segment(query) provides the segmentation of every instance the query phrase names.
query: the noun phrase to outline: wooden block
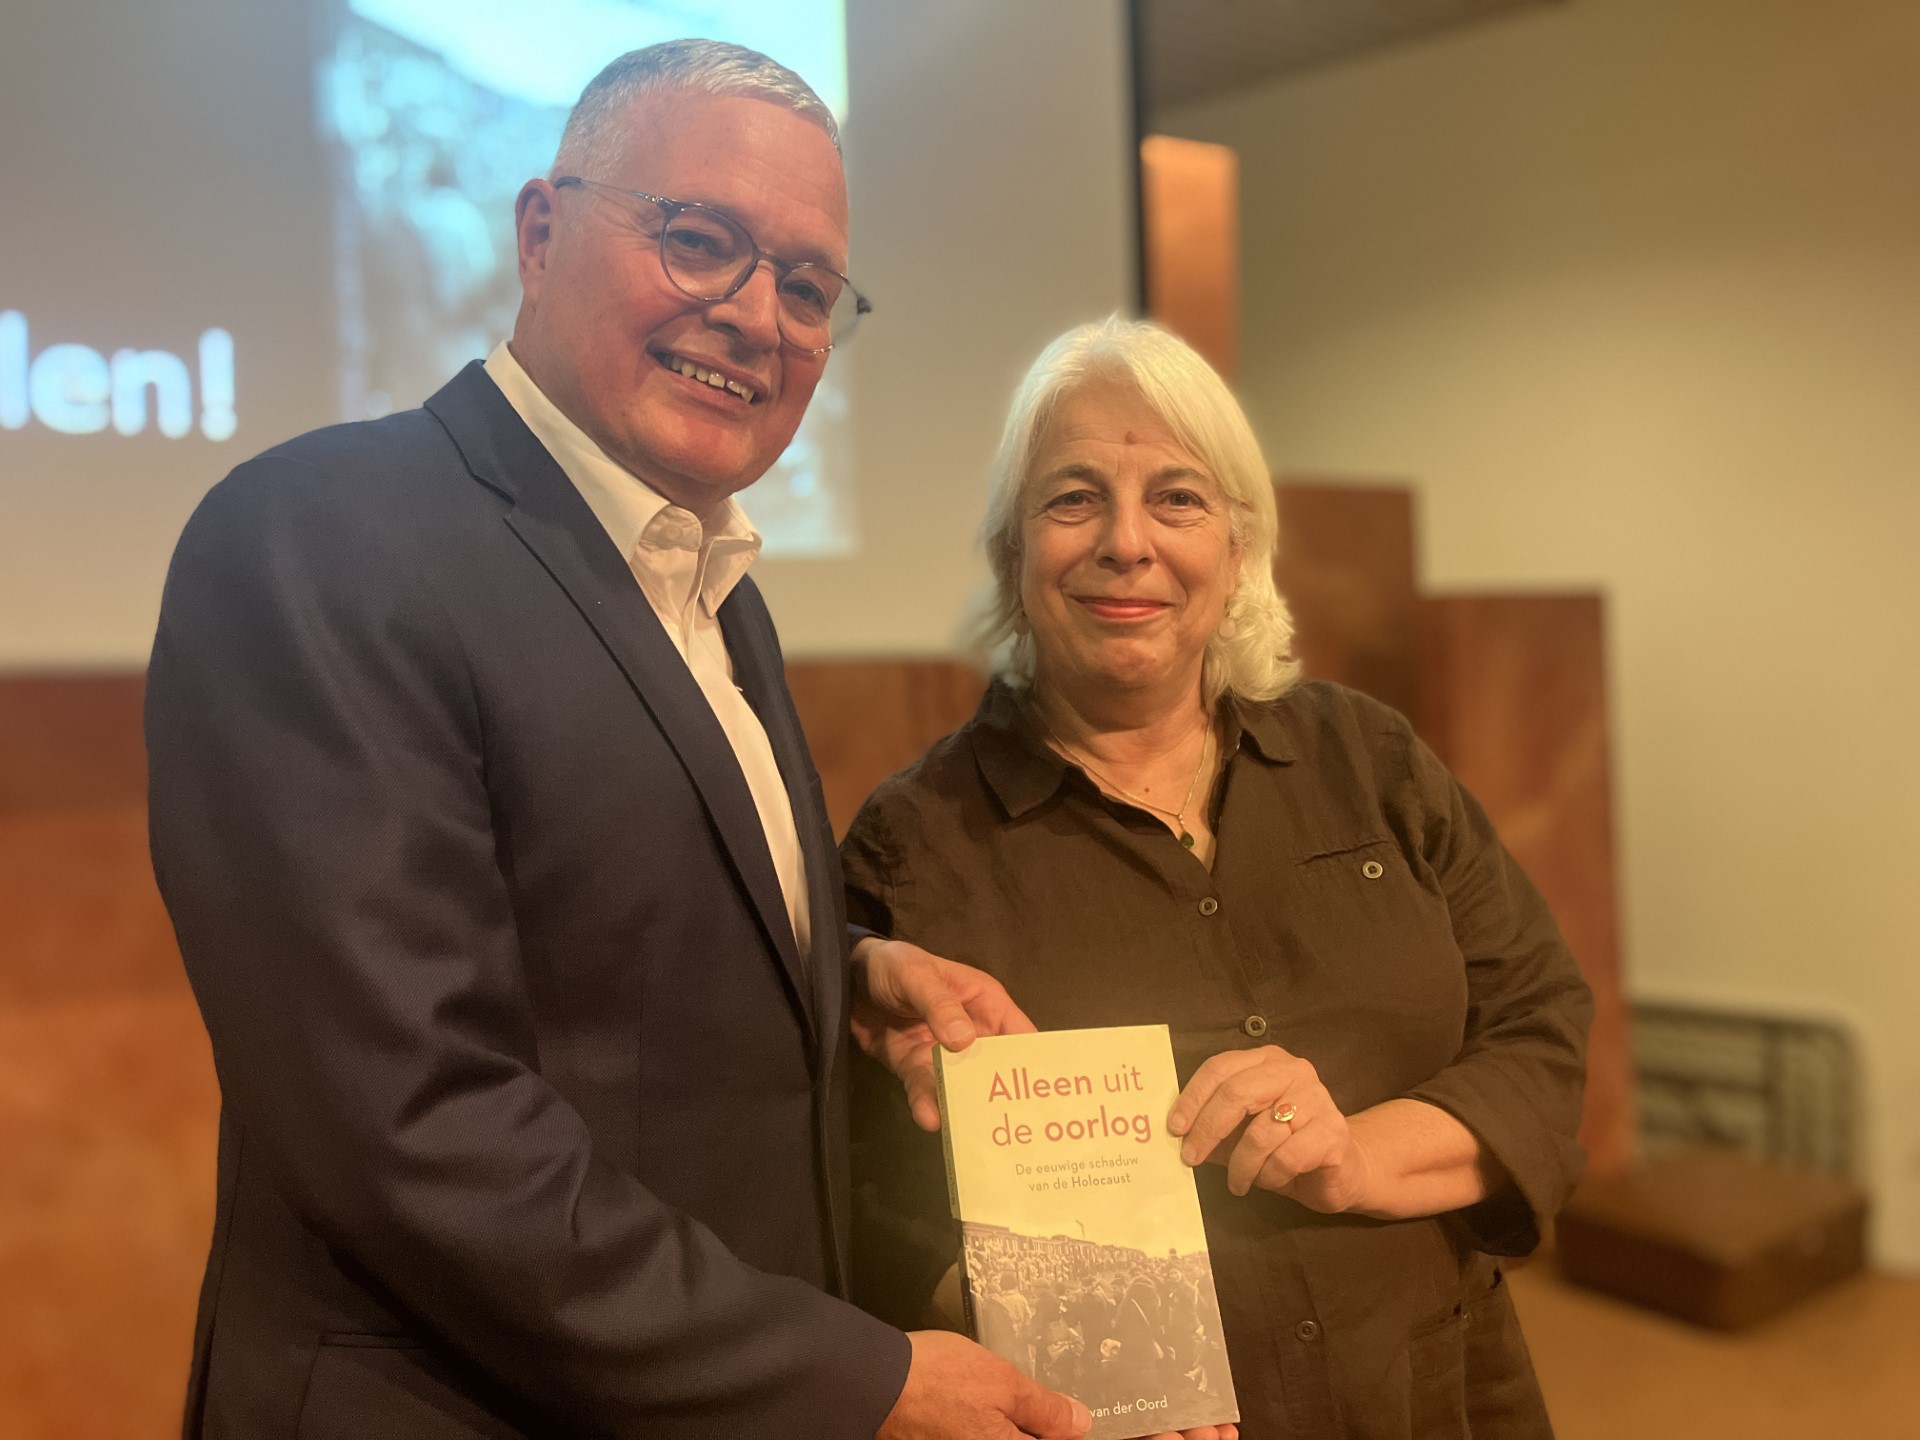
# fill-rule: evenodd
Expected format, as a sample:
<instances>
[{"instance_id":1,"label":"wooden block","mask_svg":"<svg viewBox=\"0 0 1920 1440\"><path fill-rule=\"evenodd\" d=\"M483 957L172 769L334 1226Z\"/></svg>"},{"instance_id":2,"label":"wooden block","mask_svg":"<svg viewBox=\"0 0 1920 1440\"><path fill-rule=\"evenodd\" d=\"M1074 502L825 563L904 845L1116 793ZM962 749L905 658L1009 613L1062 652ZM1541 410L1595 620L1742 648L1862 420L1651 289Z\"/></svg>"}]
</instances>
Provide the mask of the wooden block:
<instances>
[{"instance_id":1,"label":"wooden block","mask_svg":"<svg viewBox=\"0 0 1920 1440\"><path fill-rule=\"evenodd\" d=\"M984 675L971 663L949 660L902 659L794 661L787 664L787 679L819 774L836 835L843 835L863 802L880 782L919 758L934 741L953 731L971 717L987 684Z\"/></svg>"},{"instance_id":2,"label":"wooden block","mask_svg":"<svg viewBox=\"0 0 1920 1440\"><path fill-rule=\"evenodd\" d=\"M130 804L0 814L0 937L0 1006L83 995L114 996L172 988L184 981L173 930L154 882L149 854L145 805Z\"/></svg>"},{"instance_id":3,"label":"wooden block","mask_svg":"<svg viewBox=\"0 0 1920 1440\"><path fill-rule=\"evenodd\" d=\"M24 675L0 677L0 813L29 809L145 802L146 770L141 718L145 682L144 671L62 675Z\"/></svg>"},{"instance_id":4,"label":"wooden block","mask_svg":"<svg viewBox=\"0 0 1920 1440\"><path fill-rule=\"evenodd\" d=\"M1556 1229L1559 1260L1569 1279L1710 1327L1735 1330L1768 1319L1815 1290L1863 1267L1867 1202L1862 1190L1845 1179L1769 1162L1724 1148L1695 1148L1663 1156L1632 1172L1584 1182L1562 1213Z\"/></svg>"},{"instance_id":5,"label":"wooden block","mask_svg":"<svg viewBox=\"0 0 1920 1440\"><path fill-rule=\"evenodd\" d=\"M126 1440L179 1433L198 1288L213 1228L218 1091L208 1040L182 975L170 991L0 1004L0 1209L0 1373L0 1435Z\"/></svg>"},{"instance_id":6,"label":"wooden block","mask_svg":"<svg viewBox=\"0 0 1920 1440\"><path fill-rule=\"evenodd\" d=\"M1275 581L1295 620L1295 650L1308 676L1349 685L1412 715L1418 706L1418 607L1413 500L1410 489L1402 485L1328 484L1288 479L1275 484L1281 538L1275 564Z\"/></svg>"},{"instance_id":7,"label":"wooden block","mask_svg":"<svg viewBox=\"0 0 1920 1440\"><path fill-rule=\"evenodd\" d=\"M1487 810L1508 847L1546 898L1596 998L1582 1136L1593 1175L1619 1174L1630 1167L1638 1153L1627 1007L1622 991L1607 714L1604 602L1598 594L1466 594L1425 598L1419 608L1420 705L1414 716L1417 730Z\"/></svg>"},{"instance_id":8,"label":"wooden block","mask_svg":"<svg viewBox=\"0 0 1920 1440\"><path fill-rule=\"evenodd\" d=\"M1158 134L1144 138L1140 146L1142 226L1147 310L1153 319L1185 340L1231 383L1238 372L1239 283L1238 159L1231 147Z\"/></svg>"}]
</instances>

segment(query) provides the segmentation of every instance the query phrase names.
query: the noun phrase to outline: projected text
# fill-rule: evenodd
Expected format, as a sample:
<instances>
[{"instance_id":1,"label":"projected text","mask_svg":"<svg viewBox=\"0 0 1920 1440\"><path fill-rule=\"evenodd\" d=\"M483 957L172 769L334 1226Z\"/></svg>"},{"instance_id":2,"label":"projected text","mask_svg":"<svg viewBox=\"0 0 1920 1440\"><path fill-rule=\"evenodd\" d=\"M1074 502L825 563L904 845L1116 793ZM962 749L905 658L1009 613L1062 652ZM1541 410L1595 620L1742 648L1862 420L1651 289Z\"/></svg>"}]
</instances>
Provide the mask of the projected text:
<instances>
[{"instance_id":1,"label":"projected text","mask_svg":"<svg viewBox=\"0 0 1920 1440\"><path fill-rule=\"evenodd\" d=\"M196 429L195 397L198 392L198 433L215 442L230 439L236 431L234 343L228 331L217 328L202 332L197 347L198 380L186 359L167 350L122 348L109 355L81 343L55 343L33 354L27 318L20 310L0 311L0 428L18 431L33 421L66 434L90 434L110 429L126 437L153 431L168 438L184 438Z\"/></svg>"}]
</instances>

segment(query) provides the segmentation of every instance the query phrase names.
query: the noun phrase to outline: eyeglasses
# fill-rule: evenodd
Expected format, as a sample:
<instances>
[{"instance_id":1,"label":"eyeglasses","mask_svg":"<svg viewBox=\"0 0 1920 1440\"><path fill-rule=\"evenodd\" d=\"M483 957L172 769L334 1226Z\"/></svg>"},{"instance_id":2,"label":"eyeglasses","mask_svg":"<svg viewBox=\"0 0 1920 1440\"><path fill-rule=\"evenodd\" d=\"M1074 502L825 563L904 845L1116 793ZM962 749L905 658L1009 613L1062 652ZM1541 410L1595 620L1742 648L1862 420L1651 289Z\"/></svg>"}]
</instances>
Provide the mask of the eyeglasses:
<instances>
[{"instance_id":1,"label":"eyeglasses","mask_svg":"<svg viewBox=\"0 0 1920 1440\"><path fill-rule=\"evenodd\" d=\"M825 353L846 337L873 306L843 274L814 262L785 260L762 251L749 232L728 214L702 203L680 201L568 175L555 178L555 188L578 187L639 199L658 212L657 232L661 264L669 280L688 297L711 304L728 298L744 287L763 261L773 269L778 297L778 326L782 339L795 349L816 354Z\"/></svg>"}]
</instances>

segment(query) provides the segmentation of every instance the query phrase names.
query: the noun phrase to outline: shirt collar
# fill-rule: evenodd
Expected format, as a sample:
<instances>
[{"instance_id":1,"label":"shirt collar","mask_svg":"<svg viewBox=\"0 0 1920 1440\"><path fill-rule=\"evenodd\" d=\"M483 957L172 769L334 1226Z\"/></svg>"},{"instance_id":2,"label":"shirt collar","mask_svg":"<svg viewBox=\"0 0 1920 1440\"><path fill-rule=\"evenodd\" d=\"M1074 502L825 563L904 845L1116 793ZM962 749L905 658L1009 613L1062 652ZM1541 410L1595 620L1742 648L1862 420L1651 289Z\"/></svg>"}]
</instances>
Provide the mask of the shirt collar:
<instances>
[{"instance_id":1,"label":"shirt collar","mask_svg":"<svg viewBox=\"0 0 1920 1440\"><path fill-rule=\"evenodd\" d=\"M729 498L713 523L703 528L697 516L672 503L620 465L543 393L523 368L504 341L491 352L484 367L509 402L574 485L629 565L648 566L650 557L671 550L697 550L704 562L696 571L702 608L714 614L760 552L764 541L737 502Z\"/></svg>"},{"instance_id":2,"label":"shirt collar","mask_svg":"<svg viewBox=\"0 0 1920 1440\"><path fill-rule=\"evenodd\" d=\"M1051 748L1027 705L1003 678L994 678L981 702L973 726L974 751L982 776L1010 817L1021 817L1053 797L1075 767ZM1226 707L1228 754L1233 755L1245 740L1249 751L1269 763L1289 763L1297 753L1291 707L1284 704L1259 704L1231 696Z\"/></svg>"}]
</instances>

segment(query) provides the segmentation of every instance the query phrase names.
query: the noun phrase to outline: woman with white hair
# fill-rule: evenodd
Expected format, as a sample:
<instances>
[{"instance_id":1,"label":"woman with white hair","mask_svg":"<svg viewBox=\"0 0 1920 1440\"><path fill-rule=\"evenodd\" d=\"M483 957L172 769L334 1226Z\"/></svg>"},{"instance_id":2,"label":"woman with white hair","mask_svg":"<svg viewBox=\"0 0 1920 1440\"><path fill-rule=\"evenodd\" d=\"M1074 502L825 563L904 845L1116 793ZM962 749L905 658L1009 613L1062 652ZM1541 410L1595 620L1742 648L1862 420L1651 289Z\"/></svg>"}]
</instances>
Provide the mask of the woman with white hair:
<instances>
[{"instance_id":1,"label":"woman with white hair","mask_svg":"<svg viewBox=\"0 0 1920 1440\"><path fill-rule=\"evenodd\" d=\"M1495 1257L1528 1254L1575 1179L1589 994L1543 903L1472 800L1394 711L1354 691L1298 678L1287 611L1270 578L1277 523L1268 472L1243 414L1222 381L1188 346L1153 325L1115 319L1069 331L1041 355L1018 390L997 458L984 538L997 589L986 638L1000 646L999 672L973 720L871 796L843 845L852 920L994 973L1041 1029L1167 1022L1185 1087L1168 1122L1197 1175L1244 1436L1542 1436L1551 1430ZM916 1323L956 1250L936 1139L914 1126L895 1088L871 1087L856 1110L856 1164L862 1195L857 1284L880 1313Z\"/></svg>"}]
</instances>

